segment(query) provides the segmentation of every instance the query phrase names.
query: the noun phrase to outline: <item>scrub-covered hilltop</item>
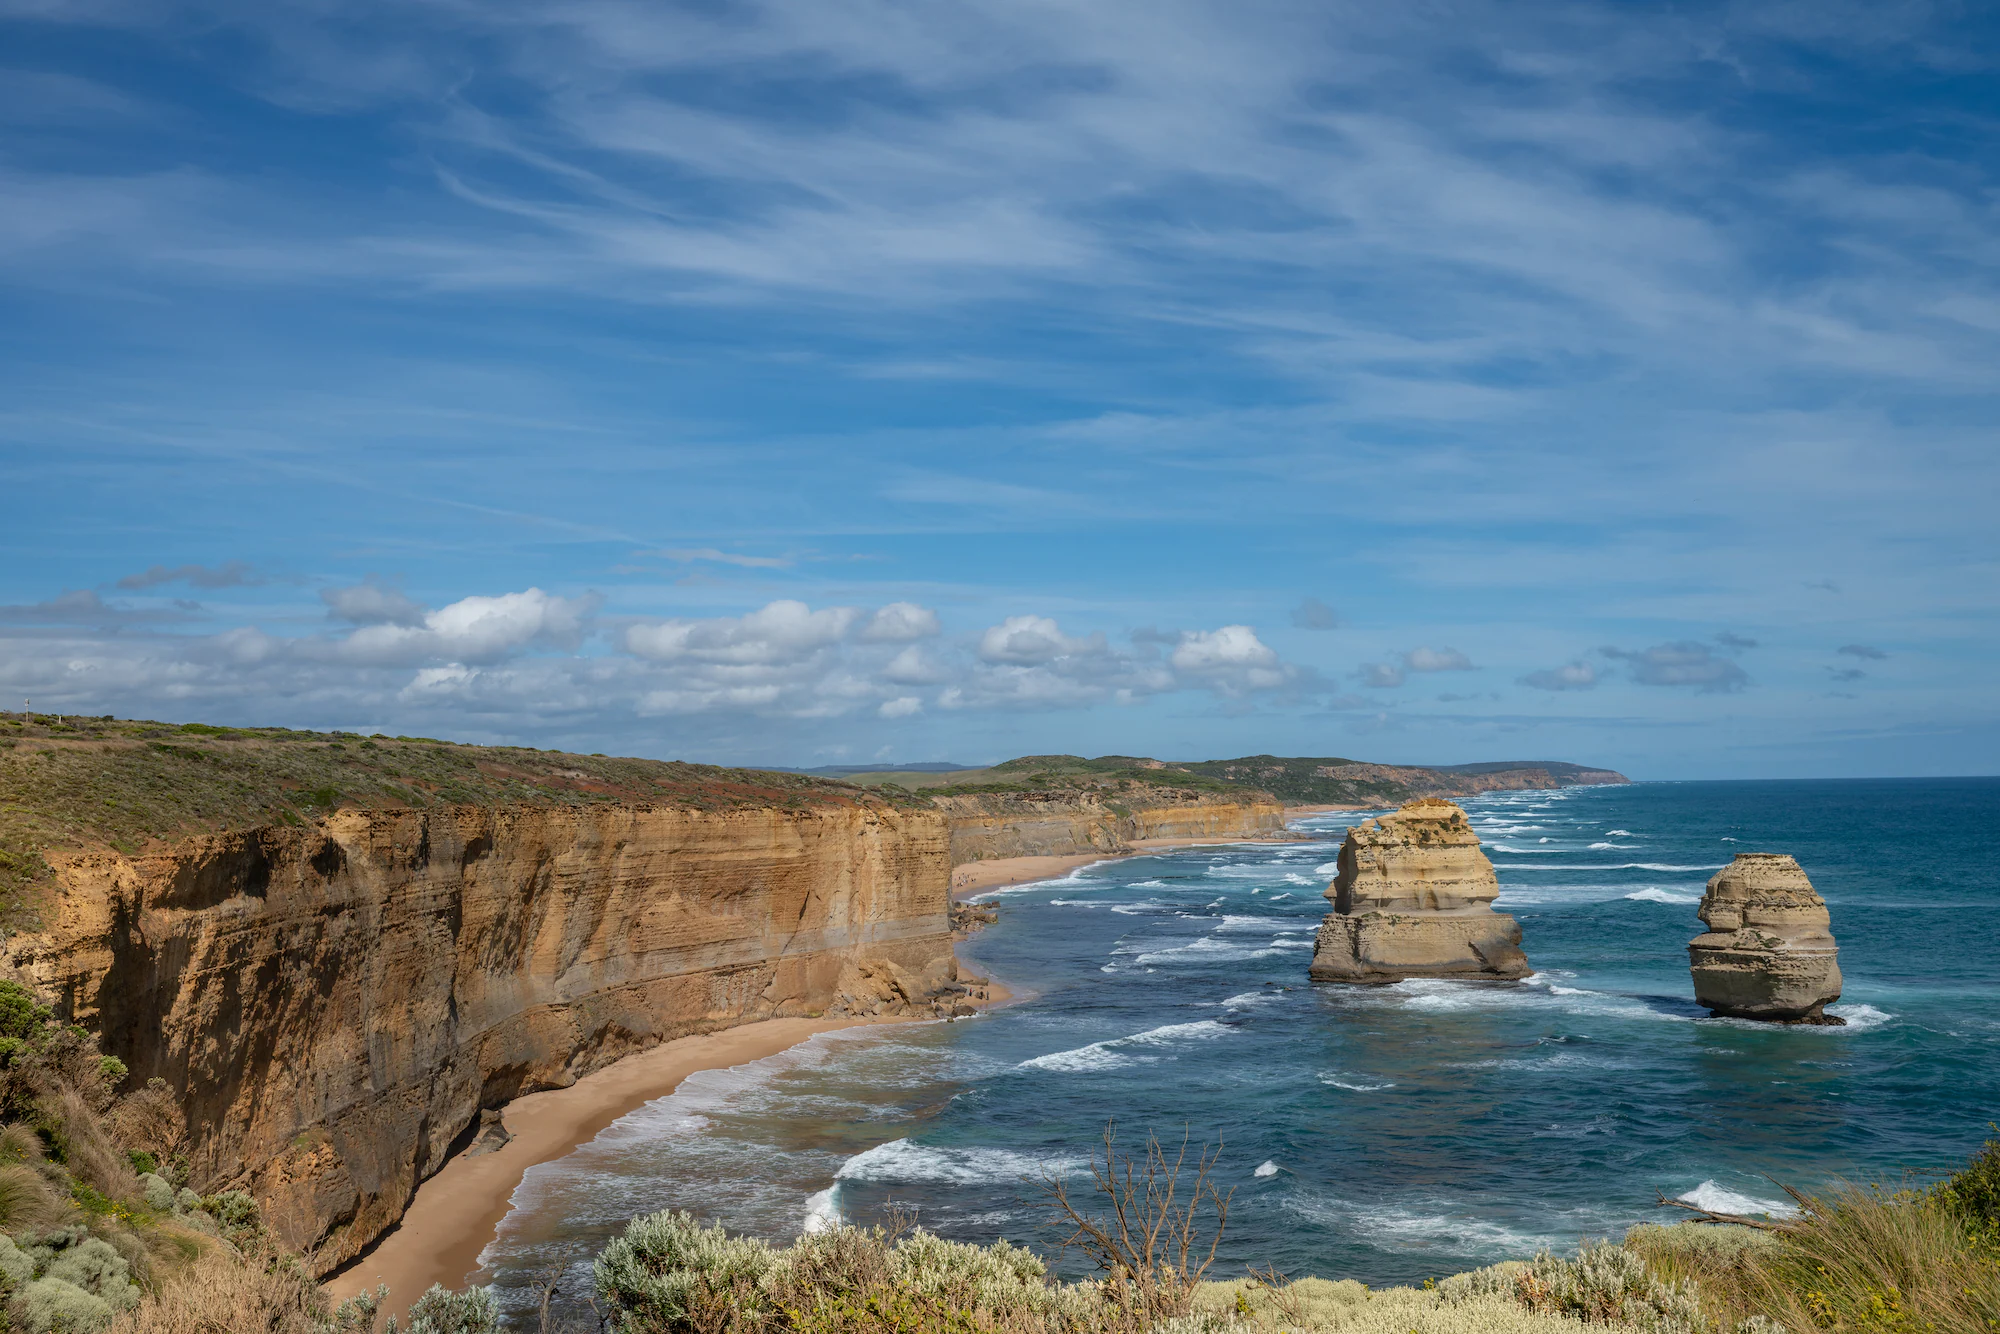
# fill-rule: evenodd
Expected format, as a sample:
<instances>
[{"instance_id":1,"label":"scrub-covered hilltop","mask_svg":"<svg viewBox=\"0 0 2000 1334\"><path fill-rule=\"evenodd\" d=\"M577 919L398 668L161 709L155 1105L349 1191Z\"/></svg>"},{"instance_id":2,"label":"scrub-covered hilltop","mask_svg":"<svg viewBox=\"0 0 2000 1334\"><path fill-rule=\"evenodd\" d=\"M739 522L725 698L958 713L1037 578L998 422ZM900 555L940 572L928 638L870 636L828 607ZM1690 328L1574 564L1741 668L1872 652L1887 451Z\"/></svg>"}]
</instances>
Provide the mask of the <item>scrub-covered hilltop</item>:
<instances>
[{"instance_id":1,"label":"scrub-covered hilltop","mask_svg":"<svg viewBox=\"0 0 2000 1334\"><path fill-rule=\"evenodd\" d=\"M36 910L31 891L51 878L43 852L53 848L109 848L132 856L161 841L261 826L301 827L343 808L434 810L457 805L526 805L585 808L638 802L712 811L771 806L798 810L809 803L923 805L891 791L863 795L847 784L802 775L501 746L476 746L429 739L92 718L0 715L0 889L11 916Z\"/></svg>"}]
</instances>

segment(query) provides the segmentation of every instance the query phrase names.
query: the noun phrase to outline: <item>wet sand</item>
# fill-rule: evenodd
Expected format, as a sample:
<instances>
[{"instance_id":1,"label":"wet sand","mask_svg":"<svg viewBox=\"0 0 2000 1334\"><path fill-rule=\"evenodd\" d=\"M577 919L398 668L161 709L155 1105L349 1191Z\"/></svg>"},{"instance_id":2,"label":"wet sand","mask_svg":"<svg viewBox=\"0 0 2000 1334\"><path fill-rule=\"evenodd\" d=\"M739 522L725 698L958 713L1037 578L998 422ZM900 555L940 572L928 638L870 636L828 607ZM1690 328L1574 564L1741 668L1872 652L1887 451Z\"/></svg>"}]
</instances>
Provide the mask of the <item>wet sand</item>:
<instances>
[{"instance_id":1,"label":"wet sand","mask_svg":"<svg viewBox=\"0 0 2000 1334\"><path fill-rule=\"evenodd\" d=\"M498 1150L473 1156L460 1155L420 1186L403 1220L368 1253L323 1286L335 1302L387 1282L391 1294L386 1310L401 1317L411 1303L434 1283L457 1289L478 1266L478 1257L509 1210L512 1193L530 1167L569 1154L624 1114L673 1091L692 1072L736 1066L777 1054L814 1035L871 1021L794 1018L759 1021L710 1034L680 1038L631 1056L584 1077L571 1087L525 1095L505 1106L502 1123L514 1138Z\"/></svg>"}]
</instances>

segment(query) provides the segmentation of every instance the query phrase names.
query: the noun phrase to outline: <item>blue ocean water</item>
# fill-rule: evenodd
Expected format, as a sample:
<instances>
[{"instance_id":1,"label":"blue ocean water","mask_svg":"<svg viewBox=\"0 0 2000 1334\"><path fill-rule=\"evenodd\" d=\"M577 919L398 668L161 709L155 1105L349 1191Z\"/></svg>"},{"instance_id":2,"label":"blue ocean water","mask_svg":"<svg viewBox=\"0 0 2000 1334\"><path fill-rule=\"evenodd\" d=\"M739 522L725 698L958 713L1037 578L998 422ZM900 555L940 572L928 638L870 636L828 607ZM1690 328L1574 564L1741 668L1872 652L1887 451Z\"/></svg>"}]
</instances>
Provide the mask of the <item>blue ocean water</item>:
<instances>
[{"instance_id":1,"label":"blue ocean water","mask_svg":"<svg viewBox=\"0 0 2000 1334\"><path fill-rule=\"evenodd\" d=\"M1373 989L1307 982L1306 969L1340 837L1359 812L1307 819L1316 842L1205 847L1096 865L1059 880L1000 891L1001 919L960 950L1026 998L973 1020L840 1032L737 1070L699 1074L564 1159L531 1170L478 1275L516 1315L531 1308L541 1274L565 1271L565 1293L586 1293L588 1259L636 1213L672 1206L779 1240L832 1217L874 1222L890 1202L917 1209L924 1226L957 1239L1037 1241L1033 1175L1077 1169L1113 1117L1127 1145L1148 1134L1220 1144L1222 1181L1236 1190L1222 1262L1382 1283L1417 1281L1663 1217L1656 1192L1742 1211L1785 1202L1771 1178L1810 1189L1832 1178L1898 1179L1962 1161L2000 1116L2000 877L1991 840L2000 823L2000 779L1646 784L1490 795L1464 803L1500 875L1502 908L1519 918L1535 976L1518 984L1412 982ZM1685 948L1705 879L1739 851L1792 852L1829 903L1846 979L1842 1028L1786 1028L1710 1018L1692 1002Z\"/></svg>"}]
</instances>

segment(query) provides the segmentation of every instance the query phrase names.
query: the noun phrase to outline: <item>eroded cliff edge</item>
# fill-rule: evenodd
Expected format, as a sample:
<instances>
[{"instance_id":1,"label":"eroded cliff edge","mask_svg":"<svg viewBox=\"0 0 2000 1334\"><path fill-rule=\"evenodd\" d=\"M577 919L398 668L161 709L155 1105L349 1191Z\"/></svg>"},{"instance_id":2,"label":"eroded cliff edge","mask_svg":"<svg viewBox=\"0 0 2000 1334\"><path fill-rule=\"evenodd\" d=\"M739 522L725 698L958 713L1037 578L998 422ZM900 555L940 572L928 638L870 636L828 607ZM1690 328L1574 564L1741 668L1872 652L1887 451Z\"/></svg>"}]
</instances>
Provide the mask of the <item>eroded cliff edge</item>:
<instances>
[{"instance_id":1,"label":"eroded cliff edge","mask_svg":"<svg viewBox=\"0 0 2000 1334\"><path fill-rule=\"evenodd\" d=\"M258 1196L281 1233L327 1273L398 1221L415 1188L479 1122L480 1111L532 1089L561 1086L632 1051L684 1034L827 1007L848 965L882 959L941 983L954 972L948 926L949 838L945 816L856 795L722 810L643 804L342 810L317 821L204 835L139 853L49 850L56 886L39 930L10 941L11 965L58 999L64 1016L93 1028L139 1080L160 1075L181 1094L193 1132L193 1173L209 1190L240 1185Z\"/></svg>"}]
</instances>

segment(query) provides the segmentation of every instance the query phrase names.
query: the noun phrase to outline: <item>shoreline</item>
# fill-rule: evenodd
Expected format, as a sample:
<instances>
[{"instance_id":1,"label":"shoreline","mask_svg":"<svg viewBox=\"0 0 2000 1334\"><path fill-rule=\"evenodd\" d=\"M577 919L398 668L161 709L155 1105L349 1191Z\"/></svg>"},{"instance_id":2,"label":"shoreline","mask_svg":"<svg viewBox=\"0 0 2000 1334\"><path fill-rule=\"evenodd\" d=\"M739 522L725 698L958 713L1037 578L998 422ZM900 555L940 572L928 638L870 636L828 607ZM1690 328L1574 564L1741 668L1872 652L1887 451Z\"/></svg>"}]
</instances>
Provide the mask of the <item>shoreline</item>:
<instances>
[{"instance_id":1,"label":"shoreline","mask_svg":"<svg viewBox=\"0 0 2000 1334\"><path fill-rule=\"evenodd\" d=\"M1199 846L1221 846L1293 841L1287 837L1250 836L1235 837L1217 836L1159 838L1133 841L1124 851L1096 851L1086 854L1050 855L990 859L962 864L952 870L951 899L956 902L990 890L1058 877L1085 866L1127 859L1156 851ZM1285 817L1376 809L1354 804L1285 806Z\"/></svg>"},{"instance_id":2,"label":"shoreline","mask_svg":"<svg viewBox=\"0 0 2000 1334\"><path fill-rule=\"evenodd\" d=\"M335 1304L386 1282L390 1293L383 1312L405 1318L409 1306L435 1283L458 1289L479 1269L479 1257L512 1207L512 1196L530 1168L571 1154L623 1115L674 1091L692 1073L735 1067L779 1054L823 1032L920 1020L900 1016L880 1019L773 1018L673 1040L623 1058L565 1087L529 1093L506 1104L500 1115L511 1140L496 1150L474 1155L461 1152L419 1185L402 1219L363 1255L319 1285ZM1008 989L994 981L982 1009L1011 998Z\"/></svg>"}]
</instances>

